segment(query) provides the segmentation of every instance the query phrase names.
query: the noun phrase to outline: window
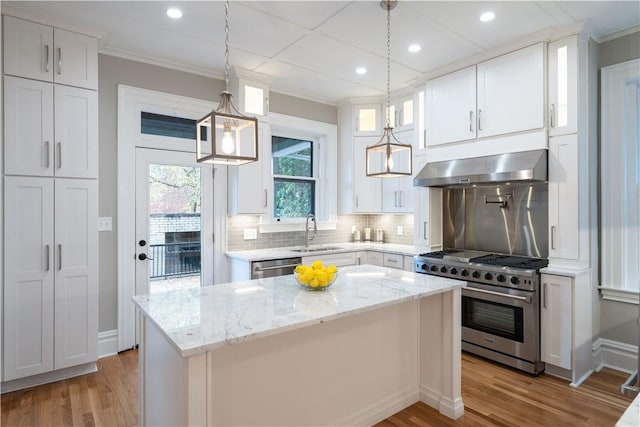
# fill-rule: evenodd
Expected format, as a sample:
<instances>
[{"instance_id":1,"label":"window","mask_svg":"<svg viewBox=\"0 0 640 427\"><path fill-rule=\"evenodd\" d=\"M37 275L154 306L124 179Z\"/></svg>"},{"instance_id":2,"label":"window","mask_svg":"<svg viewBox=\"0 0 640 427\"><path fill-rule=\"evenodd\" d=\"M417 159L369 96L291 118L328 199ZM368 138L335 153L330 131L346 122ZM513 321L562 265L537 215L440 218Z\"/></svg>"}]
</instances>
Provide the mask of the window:
<instances>
[{"instance_id":1,"label":"window","mask_svg":"<svg viewBox=\"0 0 640 427\"><path fill-rule=\"evenodd\" d=\"M196 120L141 111L141 128L140 130L142 134L155 135L196 140ZM206 129L203 129L202 139L207 141Z\"/></svg>"},{"instance_id":2,"label":"window","mask_svg":"<svg viewBox=\"0 0 640 427\"><path fill-rule=\"evenodd\" d=\"M314 141L273 135L272 140L272 153L274 184L274 210L273 214L275 218L296 218L305 217L310 213L315 213L316 194L317 168L314 156Z\"/></svg>"}]
</instances>

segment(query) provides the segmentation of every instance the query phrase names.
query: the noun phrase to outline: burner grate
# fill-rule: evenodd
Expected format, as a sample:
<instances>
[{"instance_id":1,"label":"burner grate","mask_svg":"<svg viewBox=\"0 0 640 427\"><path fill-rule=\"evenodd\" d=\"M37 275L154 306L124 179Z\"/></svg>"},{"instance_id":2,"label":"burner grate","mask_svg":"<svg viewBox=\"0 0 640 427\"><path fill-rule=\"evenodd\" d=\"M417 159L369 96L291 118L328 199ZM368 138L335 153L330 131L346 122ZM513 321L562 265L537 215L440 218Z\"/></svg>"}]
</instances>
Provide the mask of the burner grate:
<instances>
[{"instance_id":1,"label":"burner grate","mask_svg":"<svg viewBox=\"0 0 640 427\"><path fill-rule=\"evenodd\" d=\"M545 267L549 264L547 259L533 258L505 255L492 254L480 257L474 258L470 262L492 265L504 266L513 268L517 268L537 270Z\"/></svg>"},{"instance_id":2,"label":"burner grate","mask_svg":"<svg viewBox=\"0 0 640 427\"><path fill-rule=\"evenodd\" d=\"M432 258L439 259L443 259L445 255L446 255L459 252L461 251L457 249L446 249L444 250L419 254L419 256Z\"/></svg>"}]
</instances>

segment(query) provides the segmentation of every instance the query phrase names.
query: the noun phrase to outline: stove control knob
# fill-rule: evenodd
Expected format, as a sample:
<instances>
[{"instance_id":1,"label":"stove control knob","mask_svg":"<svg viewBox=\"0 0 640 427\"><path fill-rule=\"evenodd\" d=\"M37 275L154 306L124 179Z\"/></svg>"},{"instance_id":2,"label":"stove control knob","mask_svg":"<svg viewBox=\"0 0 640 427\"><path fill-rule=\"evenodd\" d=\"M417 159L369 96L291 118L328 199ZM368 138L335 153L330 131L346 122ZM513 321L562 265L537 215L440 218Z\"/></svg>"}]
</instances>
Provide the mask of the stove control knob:
<instances>
[{"instance_id":1,"label":"stove control knob","mask_svg":"<svg viewBox=\"0 0 640 427\"><path fill-rule=\"evenodd\" d=\"M428 269L427 265L426 264L422 264L420 268L424 271L427 271Z\"/></svg>"},{"instance_id":2,"label":"stove control knob","mask_svg":"<svg viewBox=\"0 0 640 427\"><path fill-rule=\"evenodd\" d=\"M500 274L497 277L497 281L500 282L505 282L506 279L504 275Z\"/></svg>"},{"instance_id":3,"label":"stove control knob","mask_svg":"<svg viewBox=\"0 0 640 427\"><path fill-rule=\"evenodd\" d=\"M464 268L461 272L461 274L464 278L465 277L469 275L469 272L465 269Z\"/></svg>"},{"instance_id":4,"label":"stove control knob","mask_svg":"<svg viewBox=\"0 0 640 427\"><path fill-rule=\"evenodd\" d=\"M492 280L493 276L491 273L485 273L484 278L486 280Z\"/></svg>"},{"instance_id":5,"label":"stove control knob","mask_svg":"<svg viewBox=\"0 0 640 427\"><path fill-rule=\"evenodd\" d=\"M515 285L519 284L520 281L518 277L514 276L512 278L511 276L510 282Z\"/></svg>"},{"instance_id":6,"label":"stove control knob","mask_svg":"<svg viewBox=\"0 0 640 427\"><path fill-rule=\"evenodd\" d=\"M456 268L454 267L455 268L451 268L450 273L451 274L456 275L458 272Z\"/></svg>"},{"instance_id":7,"label":"stove control knob","mask_svg":"<svg viewBox=\"0 0 640 427\"><path fill-rule=\"evenodd\" d=\"M442 273L446 273L447 272L447 268L444 266L443 265L440 269L441 274Z\"/></svg>"},{"instance_id":8,"label":"stove control knob","mask_svg":"<svg viewBox=\"0 0 640 427\"><path fill-rule=\"evenodd\" d=\"M478 278L480 277L480 273L478 271L474 271L472 274L472 275L474 278Z\"/></svg>"},{"instance_id":9,"label":"stove control knob","mask_svg":"<svg viewBox=\"0 0 640 427\"><path fill-rule=\"evenodd\" d=\"M437 266L433 265L433 267L432 265L430 269L432 272L436 272L438 270Z\"/></svg>"}]
</instances>

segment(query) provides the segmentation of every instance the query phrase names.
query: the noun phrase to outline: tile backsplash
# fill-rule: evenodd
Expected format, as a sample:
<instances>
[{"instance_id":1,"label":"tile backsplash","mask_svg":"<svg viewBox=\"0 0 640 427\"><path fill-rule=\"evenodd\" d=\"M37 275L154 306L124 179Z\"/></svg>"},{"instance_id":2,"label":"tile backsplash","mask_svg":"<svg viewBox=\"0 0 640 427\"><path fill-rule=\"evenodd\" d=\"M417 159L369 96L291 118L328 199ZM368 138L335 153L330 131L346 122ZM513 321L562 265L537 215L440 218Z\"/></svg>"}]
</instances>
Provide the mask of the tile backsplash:
<instances>
[{"instance_id":1,"label":"tile backsplash","mask_svg":"<svg viewBox=\"0 0 640 427\"><path fill-rule=\"evenodd\" d=\"M384 242L389 243L413 245L413 230L414 220L412 214L402 215L381 214L383 215L339 215L336 230L319 230L316 237L309 243L313 245L342 243L354 241L351 231L353 224L361 231L362 240L364 240L364 230L367 226L372 229L371 238L375 238L375 229L384 229ZM255 215L236 215L227 217L227 250L232 251L263 249L278 247L300 246L304 244L304 230L296 231L260 233L259 217ZM245 229L257 229L257 236L256 240L244 240ZM402 227L402 236L398 236L398 227Z\"/></svg>"}]
</instances>

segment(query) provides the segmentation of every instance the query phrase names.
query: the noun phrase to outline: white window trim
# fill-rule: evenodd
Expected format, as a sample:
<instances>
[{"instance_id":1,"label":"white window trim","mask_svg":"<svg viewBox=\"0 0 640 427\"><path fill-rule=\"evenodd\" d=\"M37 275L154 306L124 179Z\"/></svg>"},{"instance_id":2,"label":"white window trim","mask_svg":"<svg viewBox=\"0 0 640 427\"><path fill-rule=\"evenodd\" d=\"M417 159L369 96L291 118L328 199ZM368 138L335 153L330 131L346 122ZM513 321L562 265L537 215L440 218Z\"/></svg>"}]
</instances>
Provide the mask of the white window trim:
<instances>
[{"instance_id":1,"label":"white window trim","mask_svg":"<svg viewBox=\"0 0 640 427\"><path fill-rule=\"evenodd\" d=\"M318 180L323 182L316 189L316 212L319 230L335 230L337 226L337 125L275 113L269 113L269 121L272 134L279 134L313 141L321 146L317 151L319 155L318 162ZM259 225L261 233L269 233L305 230L305 218L285 219L278 220L272 216L272 212L260 217ZM271 185L273 185L273 173L270 174Z\"/></svg>"},{"instance_id":2,"label":"white window trim","mask_svg":"<svg viewBox=\"0 0 640 427\"><path fill-rule=\"evenodd\" d=\"M637 118L640 99L640 58L607 67L601 68L601 145L608 148L601 151L601 247L601 284L600 289L603 299L637 304L640 293L640 268L637 261L640 254L640 183L629 182L640 172L640 150L637 143L639 137L637 133L638 123L625 127L626 106L633 104L637 110L630 115ZM635 171L629 171L626 179L618 177L619 171L627 170L624 160L629 160L632 156L636 156ZM625 233L618 232L619 227L608 225L626 223ZM635 144L625 137L625 132L637 132L628 139L635 139ZM636 148L634 152L625 144ZM619 153L624 153L625 157L621 159Z\"/></svg>"}]
</instances>

